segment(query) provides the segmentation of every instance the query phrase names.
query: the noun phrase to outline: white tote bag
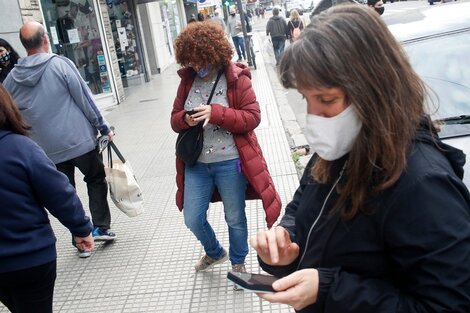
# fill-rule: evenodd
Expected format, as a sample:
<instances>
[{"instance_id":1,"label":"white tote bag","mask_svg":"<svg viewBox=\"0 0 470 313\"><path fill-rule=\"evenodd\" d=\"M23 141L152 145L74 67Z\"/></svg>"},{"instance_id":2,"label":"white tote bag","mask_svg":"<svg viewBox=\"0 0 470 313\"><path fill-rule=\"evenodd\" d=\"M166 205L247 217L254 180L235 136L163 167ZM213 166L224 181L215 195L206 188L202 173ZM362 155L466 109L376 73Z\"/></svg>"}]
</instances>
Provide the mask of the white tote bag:
<instances>
[{"instance_id":1,"label":"white tote bag","mask_svg":"<svg viewBox=\"0 0 470 313\"><path fill-rule=\"evenodd\" d=\"M108 165L105 169L107 182L109 187L110 196L117 208L118 208L129 217L136 217L144 212L142 192L136 180L131 166L128 160L125 160L124 158L113 142L109 142L108 147ZM112 159L112 149L120 159L114 160Z\"/></svg>"}]
</instances>

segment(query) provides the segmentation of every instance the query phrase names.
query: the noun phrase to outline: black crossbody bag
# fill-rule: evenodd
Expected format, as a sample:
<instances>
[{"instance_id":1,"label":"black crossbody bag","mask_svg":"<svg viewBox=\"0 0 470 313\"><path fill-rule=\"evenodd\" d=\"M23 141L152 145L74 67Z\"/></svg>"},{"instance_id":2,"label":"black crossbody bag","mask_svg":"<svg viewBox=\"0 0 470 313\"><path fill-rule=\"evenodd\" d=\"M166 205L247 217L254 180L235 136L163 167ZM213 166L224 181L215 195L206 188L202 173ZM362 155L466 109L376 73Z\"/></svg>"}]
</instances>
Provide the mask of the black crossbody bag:
<instances>
[{"instance_id":1,"label":"black crossbody bag","mask_svg":"<svg viewBox=\"0 0 470 313\"><path fill-rule=\"evenodd\" d=\"M190 167L195 164L203 148L203 126L204 122L201 122L196 125L189 128L179 133L177 138L176 145L176 155L184 162L186 166ZM207 102L207 106L210 104L218 82L220 78L223 73L223 69L218 72L217 78L215 82Z\"/></svg>"}]
</instances>

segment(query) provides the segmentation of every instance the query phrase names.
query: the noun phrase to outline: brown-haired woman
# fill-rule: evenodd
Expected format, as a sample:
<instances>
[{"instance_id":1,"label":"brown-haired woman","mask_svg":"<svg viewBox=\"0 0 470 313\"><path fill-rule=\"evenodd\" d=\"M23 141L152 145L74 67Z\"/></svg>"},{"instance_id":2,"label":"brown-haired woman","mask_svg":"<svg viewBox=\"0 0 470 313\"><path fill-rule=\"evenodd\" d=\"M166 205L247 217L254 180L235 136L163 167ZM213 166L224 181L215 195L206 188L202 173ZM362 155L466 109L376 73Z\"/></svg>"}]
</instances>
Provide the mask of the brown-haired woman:
<instances>
[{"instance_id":1,"label":"brown-haired woman","mask_svg":"<svg viewBox=\"0 0 470 313\"><path fill-rule=\"evenodd\" d=\"M0 197L0 301L13 313L53 312L53 294L56 275L56 240L45 208L71 231L78 247L83 250L93 250L92 226L74 189L65 175L59 172L40 147L27 137L29 127L22 118L11 97L4 87L0 85Z\"/></svg>"},{"instance_id":2,"label":"brown-haired woman","mask_svg":"<svg viewBox=\"0 0 470 313\"><path fill-rule=\"evenodd\" d=\"M281 202L269 173L254 131L260 122L260 108L252 87L250 70L245 65L231 62L233 54L232 48L220 26L212 21L190 23L185 30L180 33L175 42L177 62L183 67L178 72L181 79L171 116L171 125L174 131L178 133L204 122L204 147L195 165L187 166L177 157L176 161L177 175L176 179L178 188L176 199L178 208L183 211L185 223L204 247L205 254L195 265L196 271L205 271L224 261L229 257L234 271L245 271L245 258L248 253L248 235L245 205L245 199L262 199L268 227L273 225L280 213ZM206 219L209 202L223 201L226 222L228 223L230 249L228 254L217 239L213 229ZM214 90L212 100L208 103L212 90Z\"/></svg>"},{"instance_id":3,"label":"brown-haired woman","mask_svg":"<svg viewBox=\"0 0 470 313\"><path fill-rule=\"evenodd\" d=\"M278 293L259 295L269 301L291 304L298 312L375 312L470 312L470 195L462 180L465 157L461 151L442 143L424 110L425 87L410 65L405 54L378 14L362 5L338 5L313 18L312 23L285 53L280 66L281 80L284 86L298 89L307 100L306 136L314 152L292 201L278 227L259 233L250 240L257 252L263 269L281 278L272 285ZM377 83L386 79L387 87Z\"/></svg>"}]
</instances>

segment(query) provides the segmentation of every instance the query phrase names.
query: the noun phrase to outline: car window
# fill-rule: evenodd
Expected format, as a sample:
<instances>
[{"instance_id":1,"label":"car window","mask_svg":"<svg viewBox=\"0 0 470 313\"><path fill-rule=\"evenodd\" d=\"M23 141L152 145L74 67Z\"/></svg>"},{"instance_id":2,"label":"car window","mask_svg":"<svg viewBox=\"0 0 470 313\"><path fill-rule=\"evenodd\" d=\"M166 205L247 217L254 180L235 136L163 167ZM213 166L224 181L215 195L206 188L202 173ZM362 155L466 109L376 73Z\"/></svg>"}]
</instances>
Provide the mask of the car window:
<instances>
[{"instance_id":1,"label":"car window","mask_svg":"<svg viewBox=\"0 0 470 313\"><path fill-rule=\"evenodd\" d=\"M470 114L470 32L436 37L411 43L404 46L414 69L431 89L431 102L428 98L429 113L433 113L437 108L437 113L432 114L434 119L439 118Z\"/></svg>"}]
</instances>

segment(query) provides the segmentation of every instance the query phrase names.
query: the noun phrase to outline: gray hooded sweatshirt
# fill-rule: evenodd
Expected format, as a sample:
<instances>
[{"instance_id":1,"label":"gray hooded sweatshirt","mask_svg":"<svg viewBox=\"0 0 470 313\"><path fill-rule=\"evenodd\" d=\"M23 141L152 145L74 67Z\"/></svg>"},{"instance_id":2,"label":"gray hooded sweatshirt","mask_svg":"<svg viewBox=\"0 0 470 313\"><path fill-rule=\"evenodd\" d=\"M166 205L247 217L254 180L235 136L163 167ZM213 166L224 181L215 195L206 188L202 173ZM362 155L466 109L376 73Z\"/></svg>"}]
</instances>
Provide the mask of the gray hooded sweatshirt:
<instances>
[{"instance_id":1,"label":"gray hooded sweatshirt","mask_svg":"<svg viewBox=\"0 0 470 313\"><path fill-rule=\"evenodd\" d=\"M42 147L50 159L56 164L73 159L91 151L96 148L98 129L103 134L108 134L110 130L106 122L97 107L92 97L89 89L81 77L75 66L69 59L54 54L40 53L29 56L20 59L15 67L4 82L4 86L11 94L20 110L21 114L32 128L32 139Z\"/></svg>"},{"instance_id":2,"label":"gray hooded sweatshirt","mask_svg":"<svg viewBox=\"0 0 470 313\"><path fill-rule=\"evenodd\" d=\"M286 32L287 24L286 20L282 17L278 15L273 15L269 20L266 27L266 35L269 36L269 34L272 38L277 37L282 37L286 38Z\"/></svg>"}]
</instances>

